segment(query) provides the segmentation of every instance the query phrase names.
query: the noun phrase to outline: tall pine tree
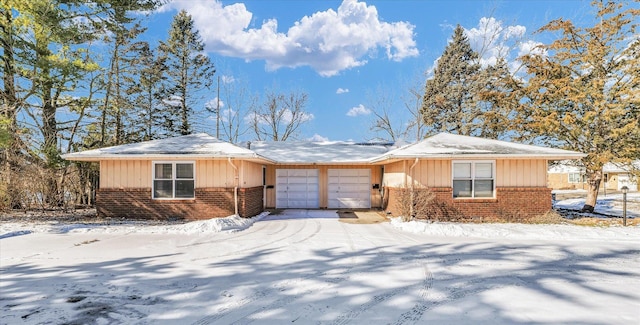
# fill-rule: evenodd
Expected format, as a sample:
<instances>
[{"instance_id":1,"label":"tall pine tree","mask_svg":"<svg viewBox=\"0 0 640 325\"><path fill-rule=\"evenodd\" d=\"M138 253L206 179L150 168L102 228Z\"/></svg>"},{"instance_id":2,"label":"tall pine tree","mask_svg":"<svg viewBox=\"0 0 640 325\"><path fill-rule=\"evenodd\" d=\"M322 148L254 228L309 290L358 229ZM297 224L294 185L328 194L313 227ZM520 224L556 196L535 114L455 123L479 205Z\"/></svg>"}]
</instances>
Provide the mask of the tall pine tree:
<instances>
[{"instance_id":1,"label":"tall pine tree","mask_svg":"<svg viewBox=\"0 0 640 325\"><path fill-rule=\"evenodd\" d=\"M137 43L135 51L135 63L138 73L138 77L135 81L133 86L129 90L135 108L137 112L135 116L137 122L133 124L133 131L138 141L144 141L161 138L162 136L162 104L161 100L162 92L162 85L165 79L166 65L163 58L156 55L156 51L150 48L149 44L145 42Z\"/></svg>"},{"instance_id":2,"label":"tall pine tree","mask_svg":"<svg viewBox=\"0 0 640 325\"><path fill-rule=\"evenodd\" d=\"M437 62L432 79L427 79L422 108L422 116L427 127L431 129L432 133L447 132L464 135L475 135L482 126L477 119L480 114L477 104L476 94L479 90L479 75L481 67L478 62L478 54L472 49L468 39L464 34L464 30L459 24L455 29L452 39Z\"/></svg>"},{"instance_id":3,"label":"tall pine tree","mask_svg":"<svg viewBox=\"0 0 640 325\"><path fill-rule=\"evenodd\" d=\"M158 6L160 2L155 0L104 0L95 4L104 17L98 20L106 35L105 42L111 46L109 55L110 59L105 78L105 93L101 110L101 132L100 139L101 145L116 145L128 142L136 139L128 139L127 125L130 119L129 115L133 110L133 106L129 91L138 75L135 56L136 48L141 45L135 39L146 30L139 23L138 12L152 10Z\"/></svg>"},{"instance_id":4,"label":"tall pine tree","mask_svg":"<svg viewBox=\"0 0 640 325\"><path fill-rule=\"evenodd\" d=\"M195 28L193 18L183 9L175 16L170 28L168 41L160 43L159 50L167 65L166 78L166 86L164 90L165 116L165 127L169 133L187 135L193 131L192 120L196 106L203 100L203 92L211 87L215 70L214 66L210 59L204 53L204 44Z\"/></svg>"}]
</instances>

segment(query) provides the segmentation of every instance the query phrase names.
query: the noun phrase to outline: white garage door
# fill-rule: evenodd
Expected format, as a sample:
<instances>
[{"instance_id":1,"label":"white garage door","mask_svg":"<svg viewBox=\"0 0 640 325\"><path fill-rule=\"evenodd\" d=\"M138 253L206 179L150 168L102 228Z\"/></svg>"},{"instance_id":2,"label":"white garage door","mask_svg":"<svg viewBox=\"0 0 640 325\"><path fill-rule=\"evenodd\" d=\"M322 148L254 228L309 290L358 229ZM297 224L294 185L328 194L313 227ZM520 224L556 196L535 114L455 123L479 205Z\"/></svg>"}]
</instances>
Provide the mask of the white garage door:
<instances>
[{"instance_id":1,"label":"white garage door","mask_svg":"<svg viewBox=\"0 0 640 325\"><path fill-rule=\"evenodd\" d=\"M276 169L276 208L319 208L318 169Z\"/></svg>"},{"instance_id":2,"label":"white garage door","mask_svg":"<svg viewBox=\"0 0 640 325\"><path fill-rule=\"evenodd\" d=\"M328 169L328 208L370 208L370 169Z\"/></svg>"}]
</instances>

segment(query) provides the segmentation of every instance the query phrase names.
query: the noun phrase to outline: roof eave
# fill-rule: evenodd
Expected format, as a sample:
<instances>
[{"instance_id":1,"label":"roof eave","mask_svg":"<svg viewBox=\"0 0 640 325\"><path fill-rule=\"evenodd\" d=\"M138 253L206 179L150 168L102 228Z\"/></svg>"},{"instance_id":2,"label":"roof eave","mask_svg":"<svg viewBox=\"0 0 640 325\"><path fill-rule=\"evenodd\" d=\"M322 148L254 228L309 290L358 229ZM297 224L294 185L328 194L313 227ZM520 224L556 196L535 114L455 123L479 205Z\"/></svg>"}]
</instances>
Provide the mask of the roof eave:
<instances>
[{"instance_id":1,"label":"roof eave","mask_svg":"<svg viewBox=\"0 0 640 325\"><path fill-rule=\"evenodd\" d=\"M284 166L287 165L342 165L369 165L371 162L368 160L364 161L333 161L325 162L327 161L318 162L314 162L292 161L279 161L273 163L276 165Z\"/></svg>"},{"instance_id":2,"label":"roof eave","mask_svg":"<svg viewBox=\"0 0 640 325\"><path fill-rule=\"evenodd\" d=\"M498 158L503 159L521 159L525 158L534 159L561 160L585 158L586 154L579 153L555 154L499 154L483 153L481 154L439 154L417 155L386 155L372 159L368 162L377 163L389 160L393 160L422 159L440 159L444 158L448 159L471 158L494 159Z\"/></svg>"},{"instance_id":3,"label":"roof eave","mask_svg":"<svg viewBox=\"0 0 640 325\"><path fill-rule=\"evenodd\" d=\"M66 160L77 161L92 161L115 160L174 160L210 159L226 159L230 158L233 159L254 160L262 162L275 163L273 160L266 157L255 154L249 154L221 155L199 154L186 154L182 155L170 154L106 154L86 156L70 154L66 154L61 157Z\"/></svg>"}]
</instances>

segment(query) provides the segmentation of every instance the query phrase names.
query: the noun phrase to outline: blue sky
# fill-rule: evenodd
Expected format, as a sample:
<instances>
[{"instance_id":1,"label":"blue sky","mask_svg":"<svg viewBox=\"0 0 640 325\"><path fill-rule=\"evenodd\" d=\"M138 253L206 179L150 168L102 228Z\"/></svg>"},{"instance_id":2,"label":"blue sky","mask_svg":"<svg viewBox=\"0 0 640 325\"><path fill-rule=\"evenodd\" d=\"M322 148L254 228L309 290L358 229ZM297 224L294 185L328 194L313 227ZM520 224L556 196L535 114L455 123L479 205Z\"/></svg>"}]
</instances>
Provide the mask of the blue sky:
<instances>
[{"instance_id":1,"label":"blue sky","mask_svg":"<svg viewBox=\"0 0 640 325\"><path fill-rule=\"evenodd\" d=\"M367 141L382 135L370 131L373 118L372 110L388 109L395 123L400 127L408 120L409 114L405 107L411 88L421 90L434 64L444 49L457 23L462 25L476 50L483 52L483 63L488 64L500 53L506 53L515 70L518 66L515 57L530 50L539 42L546 42L550 36L533 32L552 19L562 18L589 23L594 14L589 1L526 1L426 1L414 0L328 1L260 0L238 2L209 0L181 0L171 2L146 19L149 30L144 37L152 41L165 40L173 15L183 8L192 15L210 56L216 65L217 73L228 86L259 94L269 90L286 93L292 90L306 92L309 97L306 108L310 119L300 130L299 139ZM210 116L204 118L197 131L215 134L214 124ZM209 95L203 101L216 99L215 90ZM493 42L488 41L487 35L499 35ZM250 140L253 135L248 132L241 140Z\"/></svg>"}]
</instances>

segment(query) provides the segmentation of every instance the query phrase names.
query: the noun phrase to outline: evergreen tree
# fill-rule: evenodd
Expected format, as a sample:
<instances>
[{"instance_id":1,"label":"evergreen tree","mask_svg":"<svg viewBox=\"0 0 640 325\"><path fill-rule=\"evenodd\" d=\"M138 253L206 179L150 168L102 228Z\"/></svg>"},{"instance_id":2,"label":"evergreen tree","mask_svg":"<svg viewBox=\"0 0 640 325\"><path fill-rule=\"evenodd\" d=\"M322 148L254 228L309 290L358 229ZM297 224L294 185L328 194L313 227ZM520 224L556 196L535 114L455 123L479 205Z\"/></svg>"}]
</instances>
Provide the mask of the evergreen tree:
<instances>
[{"instance_id":1,"label":"evergreen tree","mask_svg":"<svg viewBox=\"0 0 640 325\"><path fill-rule=\"evenodd\" d=\"M477 119L480 114L477 104L477 94L479 90L479 82L480 66L477 62L479 56L471 47L468 39L464 34L464 29L459 25L455 28L452 40L447 46L438 61L432 79L427 79L422 108L422 116L427 127L431 129L432 133L447 132L464 135L477 135L479 130L482 126Z\"/></svg>"},{"instance_id":2,"label":"evergreen tree","mask_svg":"<svg viewBox=\"0 0 640 325\"><path fill-rule=\"evenodd\" d=\"M479 86L477 97L480 113L477 119L478 129L478 136L495 139L499 139L509 135L510 139L519 135L518 128L515 122L517 116L516 112L520 100L517 90L521 88L521 82L513 76L507 65L507 61L503 58L499 58L495 65L488 66L480 71Z\"/></svg>"},{"instance_id":3,"label":"evergreen tree","mask_svg":"<svg viewBox=\"0 0 640 325\"><path fill-rule=\"evenodd\" d=\"M530 135L548 143L579 151L588 154L581 162L586 169L588 193L583 211L593 211L603 175L602 170L604 164L609 161L628 162L639 157L640 137L640 42L637 32L640 9L626 7L625 3L593 1L597 13L592 27L580 27L565 19L554 20L541 28L541 32L551 32L560 34L557 39L543 47L544 53L527 55L521 58L529 75L528 83L522 92L525 99L519 111L522 127Z\"/></svg>"},{"instance_id":4,"label":"evergreen tree","mask_svg":"<svg viewBox=\"0 0 640 325\"><path fill-rule=\"evenodd\" d=\"M135 64L138 70L138 77L135 81L133 86L129 90L129 95L133 97L133 105L136 109L135 118L137 122L133 124L133 139L140 141L145 141L159 138L163 136L162 131L161 109L162 105L161 101L162 85L165 79L166 66L163 58L157 57L155 53L146 42L139 43L135 51Z\"/></svg>"},{"instance_id":5,"label":"evergreen tree","mask_svg":"<svg viewBox=\"0 0 640 325\"><path fill-rule=\"evenodd\" d=\"M165 126L168 132L183 135L190 134L193 128L192 118L194 114L196 105L203 99L202 91L209 89L213 82L213 77L215 70L213 63L203 52L204 44L195 28L193 18L183 9L175 16L170 28L168 41L160 43L159 50L167 66L166 75L167 79L163 99L166 107L165 114Z\"/></svg>"},{"instance_id":6,"label":"evergreen tree","mask_svg":"<svg viewBox=\"0 0 640 325\"><path fill-rule=\"evenodd\" d=\"M103 28L105 36L105 42L111 45L109 65L105 75L105 92L101 109L101 145L116 145L132 141L136 139L128 139L127 127L131 119L129 115L133 109L130 88L134 87L139 72L137 66L136 49L141 46L135 39L147 29L140 26L138 15L133 13L152 10L157 7L159 2L155 0L104 0L97 3L99 14L103 18L97 20L97 28Z\"/></svg>"},{"instance_id":7,"label":"evergreen tree","mask_svg":"<svg viewBox=\"0 0 640 325\"><path fill-rule=\"evenodd\" d=\"M95 38L91 24L78 18L87 16L90 12L90 8L83 6L83 1L37 0L29 1L3 0L0 3L1 14L3 75L4 86L2 99L3 113L9 120L9 126L13 135L12 146L19 146L5 152L10 155L20 155L20 157L6 157L5 166L13 161L25 160L48 171L41 195L46 204L57 205L62 204L61 184L65 178L56 178L59 170L65 167L60 158L60 139L68 121L60 121L58 114L61 109L73 110L88 103L82 98L71 94L84 86L85 76L98 69L98 65L92 60L83 44ZM20 112L28 116L29 124L35 125L34 131L35 137L31 139L21 138L16 117ZM10 181L20 166L9 167L10 175L2 178ZM20 204L12 201L11 206L16 207Z\"/></svg>"}]
</instances>

